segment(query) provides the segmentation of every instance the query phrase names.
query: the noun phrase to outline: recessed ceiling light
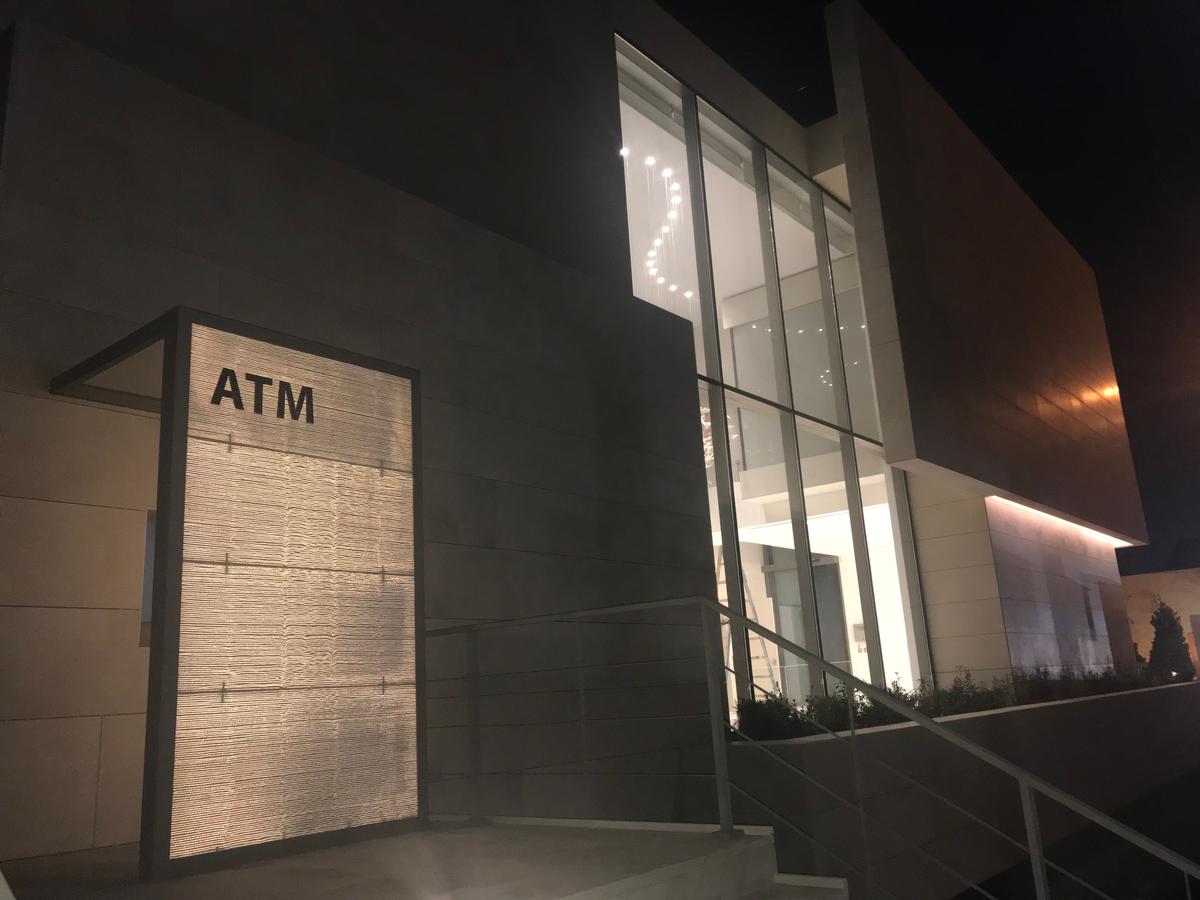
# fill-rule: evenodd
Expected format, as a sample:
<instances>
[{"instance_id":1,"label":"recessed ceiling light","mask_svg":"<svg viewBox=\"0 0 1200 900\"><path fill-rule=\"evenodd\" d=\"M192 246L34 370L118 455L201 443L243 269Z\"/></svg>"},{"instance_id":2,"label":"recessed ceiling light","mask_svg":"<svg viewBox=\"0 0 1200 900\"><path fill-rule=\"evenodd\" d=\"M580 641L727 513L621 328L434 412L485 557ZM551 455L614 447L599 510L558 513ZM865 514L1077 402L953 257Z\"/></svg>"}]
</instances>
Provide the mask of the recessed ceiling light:
<instances>
[{"instance_id":1,"label":"recessed ceiling light","mask_svg":"<svg viewBox=\"0 0 1200 900\"><path fill-rule=\"evenodd\" d=\"M654 247L658 247L662 245L662 240L661 238L657 238L653 240Z\"/></svg>"},{"instance_id":2,"label":"recessed ceiling light","mask_svg":"<svg viewBox=\"0 0 1200 900\"><path fill-rule=\"evenodd\" d=\"M657 256L657 251L653 249L651 249L647 254L648 258L653 258Z\"/></svg>"},{"instance_id":3,"label":"recessed ceiling light","mask_svg":"<svg viewBox=\"0 0 1200 900\"><path fill-rule=\"evenodd\" d=\"M647 156L644 161L646 166L653 166L656 164L656 160L654 156Z\"/></svg>"},{"instance_id":4,"label":"recessed ceiling light","mask_svg":"<svg viewBox=\"0 0 1200 900\"><path fill-rule=\"evenodd\" d=\"M679 182L673 182L670 187L670 191L677 191L681 190L681 186Z\"/></svg>"},{"instance_id":5,"label":"recessed ceiling light","mask_svg":"<svg viewBox=\"0 0 1200 900\"><path fill-rule=\"evenodd\" d=\"M621 147L619 151L619 155L623 158L628 158L630 154L630 149L627 147Z\"/></svg>"},{"instance_id":6,"label":"recessed ceiling light","mask_svg":"<svg viewBox=\"0 0 1200 900\"><path fill-rule=\"evenodd\" d=\"M677 218L678 214L675 210L670 210L667 214L667 219L673 220Z\"/></svg>"},{"instance_id":7,"label":"recessed ceiling light","mask_svg":"<svg viewBox=\"0 0 1200 900\"><path fill-rule=\"evenodd\" d=\"M656 284L661 284L665 283L665 277L659 276L656 280Z\"/></svg>"},{"instance_id":8,"label":"recessed ceiling light","mask_svg":"<svg viewBox=\"0 0 1200 900\"><path fill-rule=\"evenodd\" d=\"M663 169L661 174L665 178L669 178L673 175L673 170L669 167Z\"/></svg>"},{"instance_id":9,"label":"recessed ceiling light","mask_svg":"<svg viewBox=\"0 0 1200 900\"><path fill-rule=\"evenodd\" d=\"M653 276L657 274L657 269L656 267L652 267L647 270L649 275Z\"/></svg>"},{"instance_id":10,"label":"recessed ceiling light","mask_svg":"<svg viewBox=\"0 0 1200 900\"><path fill-rule=\"evenodd\" d=\"M684 297L689 299L693 296L693 292L689 290L684 292Z\"/></svg>"},{"instance_id":11,"label":"recessed ceiling light","mask_svg":"<svg viewBox=\"0 0 1200 900\"><path fill-rule=\"evenodd\" d=\"M665 225L661 227L661 233L666 234L670 232L670 227L669 225Z\"/></svg>"},{"instance_id":12,"label":"recessed ceiling light","mask_svg":"<svg viewBox=\"0 0 1200 900\"><path fill-rule=\"evenodd\" d=\"M677 285L673 284L670 284L668 288L669 291L673 292L677 290Z\"/></svg>"}]
</instances>

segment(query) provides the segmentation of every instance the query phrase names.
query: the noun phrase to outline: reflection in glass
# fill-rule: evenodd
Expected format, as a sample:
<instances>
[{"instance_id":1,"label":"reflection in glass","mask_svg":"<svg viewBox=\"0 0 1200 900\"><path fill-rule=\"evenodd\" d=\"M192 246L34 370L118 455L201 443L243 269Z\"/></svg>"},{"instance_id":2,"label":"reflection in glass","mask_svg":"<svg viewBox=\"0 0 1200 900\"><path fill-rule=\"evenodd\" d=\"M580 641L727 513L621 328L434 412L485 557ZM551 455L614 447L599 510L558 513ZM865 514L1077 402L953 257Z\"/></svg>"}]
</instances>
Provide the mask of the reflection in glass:
<instances>
[{"instance_id":1,"label":"reflection in glass","mask_svg":"<svg viewBox=\"0 0 1200 900\"><path fill-rule=\"evenodd\" d=\"M625 42L617 38L617 53L622 145L620 154L624 169L633 290L635 295L693 322L697 372L705 373L692 214L683 127L682 102L678 82Z\"/></svg>"},{"instance_id":2,"label":"reflection in glass","mask_svg":"<svg viewBox=\"0 0 1200 900\"><path fill-rule=\"evenodd\" d=\"M856 452L872 582L880 633L883 667L887 682L897 681L906 688L913 688L915 667L910 640L912 630L906 586L902 577L901 540L897 526L892 479L896 477L884 461L880 449L863 441L856 441Z\"/></svg>"},{"instance_id":3,"label":"reflection in glass","mask_svg":"<svg viewBox=\"0 0 1200 900\"><path fill-rule=\"evenodd\" d=\"M700 381L699 388L700 416L702 428L702 438L707 480L708 503L713 544L714 567L717 577L717 600L726 606L729 602L729 594L722 550L720 513L718 493L718 476L716 458L713 430L713 400L709 395L721 389Z\"/></svg>"},{"instance_id":4,"label":"reflection in glass","mask_svg":"<svg viewBox=\"0 0 1200 900\"><path fill-rule=\"evenodd\" d=\"M777 630L775 603L779 583L774 577L775 567L786 554L794 552L787 482L784 466L783 435L791 416L764 405L727 393L727 421L733 477L733 497L738 529L742 576L743 599L747 616L772 630ZM776 646L752 634L750 641L750 662L752 681L761 689L773 692L784 688L780 655Z\"/></svg>"},{"instance_id":5,"label":"reflection in glass","mask_svg":"<svg viewBox=\"0 0 1200 900\"><path fill-rule=\"evenodd\" d=\"M824 202L833 279L852 424L856 433L879 440L880 430L869 344L869 334L865 316L852 218L840 205L826 197Z\"/></svg>"},{"instance_id":6,"label":"reflection in glass","mask_svg":"<svg viewBox=\"0 0 1200 900\"><path fill-rule=\"evenodd\" d=\"M705 194L724 382L753 394L782 403L776 376L776 360L765 280L757 194L750 141L739 129L701 101L699 108Z\"/></svg>"},{"instance_id":7,"label":"reflection in glass","mask_svg":"<svg viewBox=\"0 0 1200 900\"><path fill-rule=\"evenodd\" d=\"M835 380L831 373L829 342L833 325L826 321L812 212L813 197L820 198L820 192L773 155L767 154L774 235L784 318L794 409L825 421L845 426L849 424L838 420Z\"/></svg>"},{"instance_id":8,"label":"reflection in glass","mask_svg":"<svg viewBox=\"0 0 1200 900\"><path fill-rule=\"evenodd\" d=\"M714 435L714 411L721 408L721 388L701 382L699 386L699 396L703 446L707 480L708 501L712 538L718 602L725 606L730 606L730 581L736 582L736 570L732 575L725 559L720 516L719 478L721 484L727 484L726 460L714 443L720 434ZM721 624L721 642L723 663L727 674L738 670L734 652L733 638L744 641L745 631L741 628L732 630L728 620L723 618ZM734 677L726 677L727 707L734 712L738 703L737 684Z\"/></svg>"},{"instance_id":9,"label":"reflection in glass","mask_svg":"<svg viewBox=\"0 0 1200 900\"><path fill-rule=\"evenodd\" d=\"M699 150L703 186L690 184L683 112L684 87L629 45L616 38L620 112L633 293L692 322L698 372L712 379L700 383L699 394L718 600L744 607L749 617L864 679L871 677L863 610L873 591L860 583L857 563L871 576L886 678L912 685L915 655L892 472L875 446L857 442L850 432L878 440L880 431L852 216L845 208L703 101L696 104ZM743 672L748 648L751 679L758 689L802 699L823 686L806 664L764 639L737 635L738 666ZM702 311L710 327L715 312L720 359L705 359L699 284L711 265L714 306ZM851 507L846 477L859 477L868 560L856 559L855 543L860 511ZM735 666L730 628L722 625L725 666ZM697 259L696 227L708 234L711 256ZM691 207L692 188L703 189L705 210ZM736 531L737 545L726 558L723 538L733 540ZM817 246L823 218L828 247ZM736 705L736 687L729 678L731 709Z\"/></svg>"},{"instance_id":10,"label":"reflection in glass","mask_svg":"<svg viewBox=\"0 0 1200 900\"><path fill-rule=\"evenodd\" d=\"M850 437L762 404L727 394L729 438L733 463L734 495L747 615L799 645L823 652L824 657L866 679L870 672L844 471L842 443ZM801 699L814 689L809 670L799 661L752 637L750 651L754 681L759 687ZM784 439L797 440L811 569L798 554L791 510L799 507L799 499L791 496L784 449Z\"/></svg>"},{"instance_id":11,"label":"reflection in glass","mask_svg":"<svg viewBox=\"0 0 1200 900\"><path fill-rule=\"evenodd\" d=\"M798 419L796 426L808 537L812 559L817 611L824 658L866 680L871 678L846 483L842 442L852 439L831 429Z\"/></svg>"}]
</instances>

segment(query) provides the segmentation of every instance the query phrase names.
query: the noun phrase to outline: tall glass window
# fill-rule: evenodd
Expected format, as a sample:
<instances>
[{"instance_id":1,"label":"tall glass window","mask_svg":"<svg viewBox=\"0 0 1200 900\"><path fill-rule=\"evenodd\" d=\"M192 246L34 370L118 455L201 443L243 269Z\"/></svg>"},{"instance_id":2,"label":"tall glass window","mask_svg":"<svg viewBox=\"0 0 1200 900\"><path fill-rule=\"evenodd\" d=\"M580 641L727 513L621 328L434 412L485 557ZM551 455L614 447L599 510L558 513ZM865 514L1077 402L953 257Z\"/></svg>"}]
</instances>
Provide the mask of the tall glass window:
<instances>
[{"instance_id":1,"label":"tall glass window","mask_svg":"<svg viewBox=\"0 0 1200 900\"><path fill-rule=\"evenodd\" d=\"M743 600L747 616L773 630L780 631L779 605L800 607L801 603L797 582L796 544L794 539L784 441L792 424L792 416L766 404L725 392L733 491L742 573ZM768 691L784 691L789 685L781 666L788 664L769 641L751 635L749 653L754 684ZM803 645L815 647L809 635L794 630L784 636ZM790 626L799 626L801 618L785 611L784 616ZM801 690L800 684L792 684L791 691Z\"/></svg>"},{"instance_id":2,"label":"tall glass window","mask_svg":"<svg viewBox=\"0 0 1200 900\"><path fill-rule=\"evenodd\" d=\"M854 431L878 441L881 437L873 373L869 349L869 335L860 283L857 252L852 219L849 212L827 196L824 201L832 275L841 337L850 412Z\"/></svg>"},{"instance_id":3,"label":"tall glass window","mask_svg":"<svg viewBox=\"0 0 1200 900\"><path fill-rule=\"evenodd\" d=\"M902 575L904 566L903 550L897 537L899 531L895 498L897 476L885 462L879 447L857 439L856 456L872 582L879 627L884 675L887 682L896 681L910 689L917 680L912 625L907 584Z\"/></svg>"},{"instance_id":4,"label":"tall glass window","mask_svg":"<svg viewBox=\"0 0 1200 900\"><path fill-rule=\"evenodd\" d=\"M618 151L624 167L633 290L635 295L693 322L698 373L705 374L690 189L679 83L622 40L618 39L618 74L622 144Z\"/></svg>"},{"instance_id":5,"label":"tall glass window","mask_svg":"<svg viewBox=\"0 0 1200 900\"><path fill-rule=\"evenodd\" d=\"M706 103L699 103L699 115L705 199L724 382L753 394L781 402L787 398L779 396L777 347L770 315L759 220L758 193L749 138Z\"/></svg>"},{"instance_id":6,"label":"tall glass window","mask_svg":"<svg viewBox=\"0 0 1200 900\"><path fill-rule=\"evenodd\" d=\"M813 205L822 203L820 190L802 179L771 153L768 166L773 226L794 408L821 420L849 427L849 423L840 421L834 375L831 370L829 343L834 336L835 324L827 315L818 262L817 243L814 231Z\"/></svg>"},{"instance_id":7,"label":"tall glass window","mask_svg":"<svg viewBox=\"0 0 1200 900\"><path fill-rule=\"evenodd\" d=\"M634 293L693 322L718 599L763 625L863 678L914 684L920 669L912 627L914 616L905 570L906 552L897 491L904 487L884 460L852 216L846 208L686 87L618 38L620 110ZM825 687L803 661L741 628L723 628L726 665L740 673L735 698L752 687L800 699ZM715 343L705 344L703 327L714 329Z\"/></svg>"},{"instance_id":8,"label":"tall glass window","mask_svg":"<svg viewBox=\"0 0 1200 900\"><path fill-rule=\"evenodd\" d=\"M796 425L805 503L806 523L823 657L869 681L870 673L867 636L863 614L863 598L858 575L851 518L852 510L847 489L842 442L850 440L847 435L801 419Z\"/></svg>"}]
</instances>

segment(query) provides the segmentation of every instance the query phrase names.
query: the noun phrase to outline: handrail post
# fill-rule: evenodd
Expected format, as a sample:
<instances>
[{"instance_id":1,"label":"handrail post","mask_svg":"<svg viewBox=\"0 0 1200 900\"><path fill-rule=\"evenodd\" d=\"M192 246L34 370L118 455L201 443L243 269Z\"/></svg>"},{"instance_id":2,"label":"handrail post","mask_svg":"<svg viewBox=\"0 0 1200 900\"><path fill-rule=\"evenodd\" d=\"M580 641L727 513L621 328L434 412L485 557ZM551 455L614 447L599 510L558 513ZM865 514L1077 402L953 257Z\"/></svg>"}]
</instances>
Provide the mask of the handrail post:
<instances>
[{"instance_id":1,"label":"handrail post","mask_svg":"<svg viewBox=\"0 0 1200 900\"><path fill-rule=\"evenodd\" d=\"M483 775L482 767L480 677L479 632L473 631L466 634L467 644L467 712L468 716L470 780L472 796L470 813L473 818L480 818L482 814L481 804Z\"/></svg>"},{"instance_id":2,"label":"handrail post","mask_svg":"<svg viewBox=\"0 0 1200 900\"><path fill-rule=\"evenodd\" d=\"M698 604L698 610L701 618L713 759L720 829L722 833L730 834L734 831L733 824L728 765L728 753L724 711L725 707L723 668L719 614L707 604Z\"/></svg>"},{"instance_id":3,"label":"handrail post","mask_svg":"<svg viewBox=\"0 0 1200 900\"><path fill-rule=\"evenodd\" d=\"M1050 896L1049 892L1046 867L1043 850L1040 826L1036 805L1036 795L1027 781L1021 778L1018 782L1026 830L1026 834L1036 896L1037 900L1049 900Z\"/></svg>"}]
</instances>

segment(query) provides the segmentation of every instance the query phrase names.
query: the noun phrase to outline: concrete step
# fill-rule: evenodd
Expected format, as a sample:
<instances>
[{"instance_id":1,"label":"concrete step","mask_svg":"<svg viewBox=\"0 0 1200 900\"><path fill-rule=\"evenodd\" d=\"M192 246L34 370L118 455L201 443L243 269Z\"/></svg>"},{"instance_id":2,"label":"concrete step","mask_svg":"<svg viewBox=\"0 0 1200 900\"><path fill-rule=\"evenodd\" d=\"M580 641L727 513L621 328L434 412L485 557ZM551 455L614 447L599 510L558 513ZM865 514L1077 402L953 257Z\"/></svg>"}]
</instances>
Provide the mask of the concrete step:
<instances>
[{"instance_id":1,"label":"concrete step","mask_svg":"<svg viewBox=\"0 0 1200 900\"><path fill-rule=\"evenodd\" d=\"M773 887L776 876L776 863L773 837L767 834L743 834L732 837L713 835L707 846L696 845L696 856L664 865L566 896L563 900L692 900L748 900Z\"/></svg>"},{"instance_id":2,"label":"concrete step","mask_svg":"<svg viewBox=\"0 0 1200 900\"><path fill-rule=\"evenodd\" d=\"M848 888L844 879L811 876L778 875L774 884L762 891L753 895L751 900L849 900Z\"/></svg>"}]
</instances>

